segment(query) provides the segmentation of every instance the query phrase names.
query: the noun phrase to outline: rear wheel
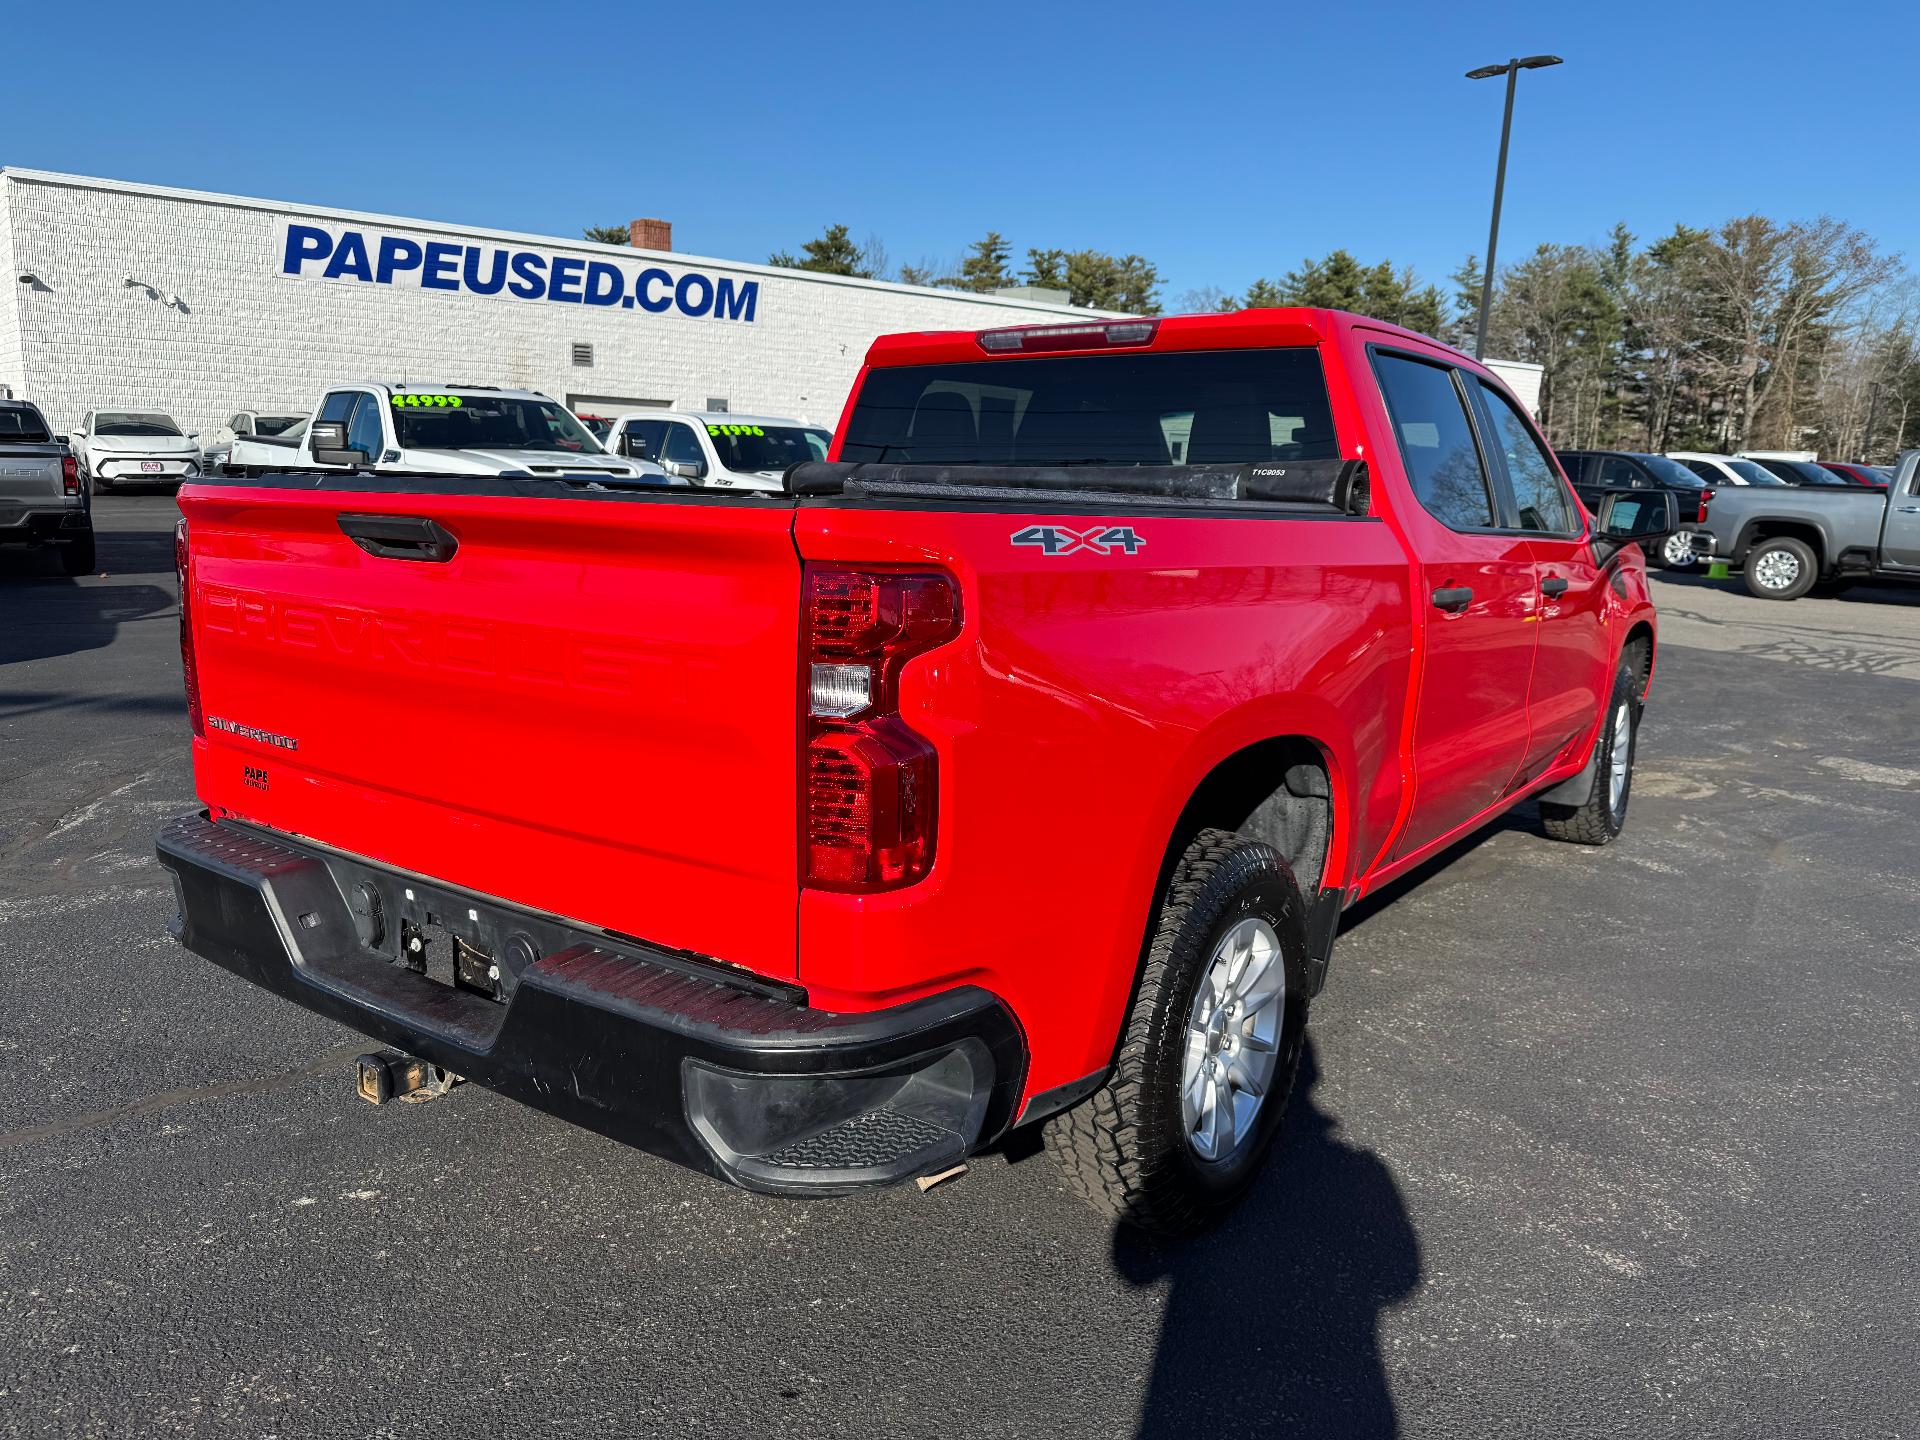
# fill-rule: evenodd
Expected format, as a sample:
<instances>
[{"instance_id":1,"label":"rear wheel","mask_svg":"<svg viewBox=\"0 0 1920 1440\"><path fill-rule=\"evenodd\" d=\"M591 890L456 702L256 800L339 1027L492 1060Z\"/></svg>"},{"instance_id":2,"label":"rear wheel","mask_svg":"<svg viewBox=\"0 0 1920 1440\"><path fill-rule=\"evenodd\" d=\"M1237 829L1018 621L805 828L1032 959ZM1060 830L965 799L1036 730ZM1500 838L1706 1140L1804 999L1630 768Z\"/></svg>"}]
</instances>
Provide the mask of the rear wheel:
<instances>
[{"instance_id":1,"label":"rear wheel","mask_svg":"<svg viewBox=\"0 0 1920 1440\"><path fill-rule=\"evenodd\" d=\"M1676 532L1661 542L1660 557L1667 568L1679 570L1689 569L1695 566L1699 558L1694 548L1692 536L1684 532Z\"/></svg>"},{"instance_id":2,"label":"rear wheel","mask_svg":"<svg viewBox=\"0 0 1920 1440\"><path fill-rule=\"evenodd\" d=\"M1104 1087L1079 1106L1048 1121L1046 1139L1075 1189L1099 1208L1128 1224L1159 1233L1193 1232L1214 1220L1251 1187L1281 1127L1304 1039L1307 1019L1305 905L1292 871L1270 846L1217 830L1202 831L1181 855L1159 909L1137 995L1127 1018L1115 1066Z\"/></svg>"},{"instance_id":3,"label":"rear wheel","mask_svg":"<svg viewBox=\"0 0 1920 1440\"><path fill-rule=\"evenodd\" d=\"M92 482L93 491L98 494L107 493L112 487L109 479L103 475L93 477Z\"/></svg>"},{"instance_id":4,"label":"rear wheel","mask_svg":"<svg viewBox=\"0 0 1920 1440\"><path fill-rule=\"evenodd\" d=\"M81 536L59 546L60 563L64 572L69 576L78 576L93 573L97 563L95 535L90 528Z\"/></svg>"},{"instance_id":5,"label":"rear wheel","mask_svg":"<svg viewBox=\"0 0 1920 1440\"><path fill-rule=\"evenodd\" d=\"M1819 579L1817 561L1811 546L1796 538L1783 536L1769 539L1755 546L1747 556L1744 569L1745 579L1749 592L1760 598L1779 600L1793 600L1805 595Z\"/></svg>"},{"instance_id":6,"label":"rear wheel","mask_svg":"<svg viewBox=\"0 0 1920 1440\"><path fill-rule=\"evenodd\" d=\"M1641 685L1636 661L1630 657L1623 659L1609 699L1607 717L1596 744L1590 788L1582 801L1572 804L1541 799L1540 805L1543 827L1554 839L1595 846L1608 844L1623 831L1629 801L1641 705Z\"/></svg>"}]
</instances>

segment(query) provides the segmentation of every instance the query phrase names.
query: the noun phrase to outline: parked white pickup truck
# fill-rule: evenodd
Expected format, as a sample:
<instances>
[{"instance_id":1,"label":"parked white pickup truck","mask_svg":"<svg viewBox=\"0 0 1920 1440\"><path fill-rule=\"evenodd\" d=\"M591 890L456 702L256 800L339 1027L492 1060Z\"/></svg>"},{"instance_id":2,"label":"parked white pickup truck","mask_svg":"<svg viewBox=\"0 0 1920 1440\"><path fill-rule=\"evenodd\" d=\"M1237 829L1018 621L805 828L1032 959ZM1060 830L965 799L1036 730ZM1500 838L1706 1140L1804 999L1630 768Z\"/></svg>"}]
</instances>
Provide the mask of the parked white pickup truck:
<instances>
[{"instance_id":1,"label":"parked white pickup truck","mask_svg":"<svg viewBox=\"0 0 1920 1440\"><path fill-rule=\"evenodd\" d=\"M794 464L825 459L832 438L829 430L788 418L731 414L726 412L649 410L624 415L615 420L605 443L612 453L662 465L669 475L701 486L779 492L782 475Z\"/></svg>"},{"instance_id":2,"label":"parked white pickup truck","mask_svg":"<svg viewBox=\"0 0 1920 1440\"><path fill-rule=\"evenodd\" d=\"M307 417L301 414L269 413L256 410L242 410L231 415L227 422L202 440L203 468L209 473L224 473L232 463L232 448L236 442L256 437L271 438L285 435L296 427L303 428Z\"/></svg>"},{"instance_id":3,"label":"parked white pickup truck","mask_svg":"<svg viewBox=\"0 0 1920 1440\"><path fill-rule=\"evenodd\" d=\"M368 381L340 385L327 392L298 436L258 436L236 441L226 469L252 475L273 470L460 476L565 476L657 485L677 484L660 465L612 457L561 403L536 392L469 385L441 386Z\"/></svg>"},{"instance_id":4,"label":"parked white pickup truck","mask_svg":"<svg viewBox=\"0 0 1920 1440\"><path fill-rule=\"evenodd\" d=\"M91 573L96 561L89 495L65 436L54 436L38 408L29 402L5 398L0 399L0 543L55 544L67 575Z\"/></svg>"}]
</instances>

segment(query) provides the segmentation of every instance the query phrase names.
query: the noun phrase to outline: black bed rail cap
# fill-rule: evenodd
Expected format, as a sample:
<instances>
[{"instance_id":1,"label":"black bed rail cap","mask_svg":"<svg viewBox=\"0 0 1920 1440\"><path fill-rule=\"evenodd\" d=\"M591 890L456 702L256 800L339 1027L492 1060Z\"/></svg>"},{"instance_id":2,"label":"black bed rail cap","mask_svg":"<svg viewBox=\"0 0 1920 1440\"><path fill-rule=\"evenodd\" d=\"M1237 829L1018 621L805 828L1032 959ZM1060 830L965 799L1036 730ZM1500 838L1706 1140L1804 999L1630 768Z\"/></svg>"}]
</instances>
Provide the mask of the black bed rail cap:
<instances>
[{"instance_id":1,"label":"black bed rail cap","mask_svg":"<svg viewBox=\"0 0 1920 1440\"><path fill-rule=\"evenodd\" d=\"M1034 491L1055 495L1075 493L1195 502L1246 501L1327 506L1355 516L1367 514L1369 481L1366 461L1335 458L1176 466L1026 466L856 463L815 461L793 465L783 477L787 493L799 496L924 493L942 489L974 495L985 492Z\"/></svg>"}]
</instances>

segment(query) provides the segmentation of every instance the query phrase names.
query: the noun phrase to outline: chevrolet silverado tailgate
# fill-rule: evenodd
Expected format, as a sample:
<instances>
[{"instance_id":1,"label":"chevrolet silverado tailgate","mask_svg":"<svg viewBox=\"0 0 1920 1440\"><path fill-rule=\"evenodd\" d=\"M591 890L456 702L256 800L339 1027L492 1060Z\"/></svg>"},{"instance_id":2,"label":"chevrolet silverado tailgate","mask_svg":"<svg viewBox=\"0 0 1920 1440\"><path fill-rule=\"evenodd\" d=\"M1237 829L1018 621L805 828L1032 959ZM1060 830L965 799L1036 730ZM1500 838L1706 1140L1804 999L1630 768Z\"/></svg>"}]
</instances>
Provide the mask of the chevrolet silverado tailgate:
<instances>
[{"instance_id":1,"label":"chevrolet silverado tailgate","mask_svg":"<svg viewBox=\"0 0 1920 1440\"><path fill-rule=\"evenodd\" d=\"M189 486L180 497L188 527L193 653L204 733L194 741L198 793L215 811L531 908L788 978L795 972L798 571L789 507L728 497L613 494L535 482L487 487L508 492L396 493L393 481L287 481L245 486Z\"/></svg>"}]
</instances>

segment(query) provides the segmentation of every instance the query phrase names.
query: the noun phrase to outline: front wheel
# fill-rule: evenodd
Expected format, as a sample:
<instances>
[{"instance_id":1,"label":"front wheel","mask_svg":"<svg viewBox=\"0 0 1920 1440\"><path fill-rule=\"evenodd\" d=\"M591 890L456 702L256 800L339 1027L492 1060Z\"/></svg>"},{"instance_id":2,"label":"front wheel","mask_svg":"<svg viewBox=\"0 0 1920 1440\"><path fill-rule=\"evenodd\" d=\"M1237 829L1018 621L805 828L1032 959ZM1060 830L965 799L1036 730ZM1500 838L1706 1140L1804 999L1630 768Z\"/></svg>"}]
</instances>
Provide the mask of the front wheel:
<instances>
[{"instance_id":1,"label":"front wheel","mask_svg":"<svg viewBox=\"0 0 1920 1440\"><path fill-rule=\"evenodd\" d=\"M1812 547L1797 538L1783 536L1766 540L1751 550L1746 559L1744 571L1747 588L1755 597L1777 600L1795 600L1806 594L1819 579L1818 564Z\"/></svg>"},{"instance_id":2,"label":"front wheel","mask_svg":"<svg viewBox=\"0 0 1920 1440\"><path fill-rule=\"evenodd\" d=\"M1101 1210L1132 1226L1162 1234L1201 1230L1237 1201L1253 1183L1281 1128L1304 1040L1307 1017L1305 903L1290 868L1269 845L1209 829L1198 834L1181 855L1160 905L1140 983L1118 1047L1118 1059L1102 1090L1047 1123L1046 1139L1075 1189Z\"/></svg>"},{"instance_id":3,"label":"front wheel","mask_svg":"<svg viewBox=\"0 0 1920 1440\"><path fill-rule=\"evenodd\" d=\"M1622 832L1627 815L1641 706L1637 666L1630 659L1621 664L1609 699L1606 720L1596 742L1591 786L1582 802L1571 804L1542 799L1540 807L1543 826L1550 837L1573 843L1596 846L1608 844Z\"/></svg>"}]
</instances>

